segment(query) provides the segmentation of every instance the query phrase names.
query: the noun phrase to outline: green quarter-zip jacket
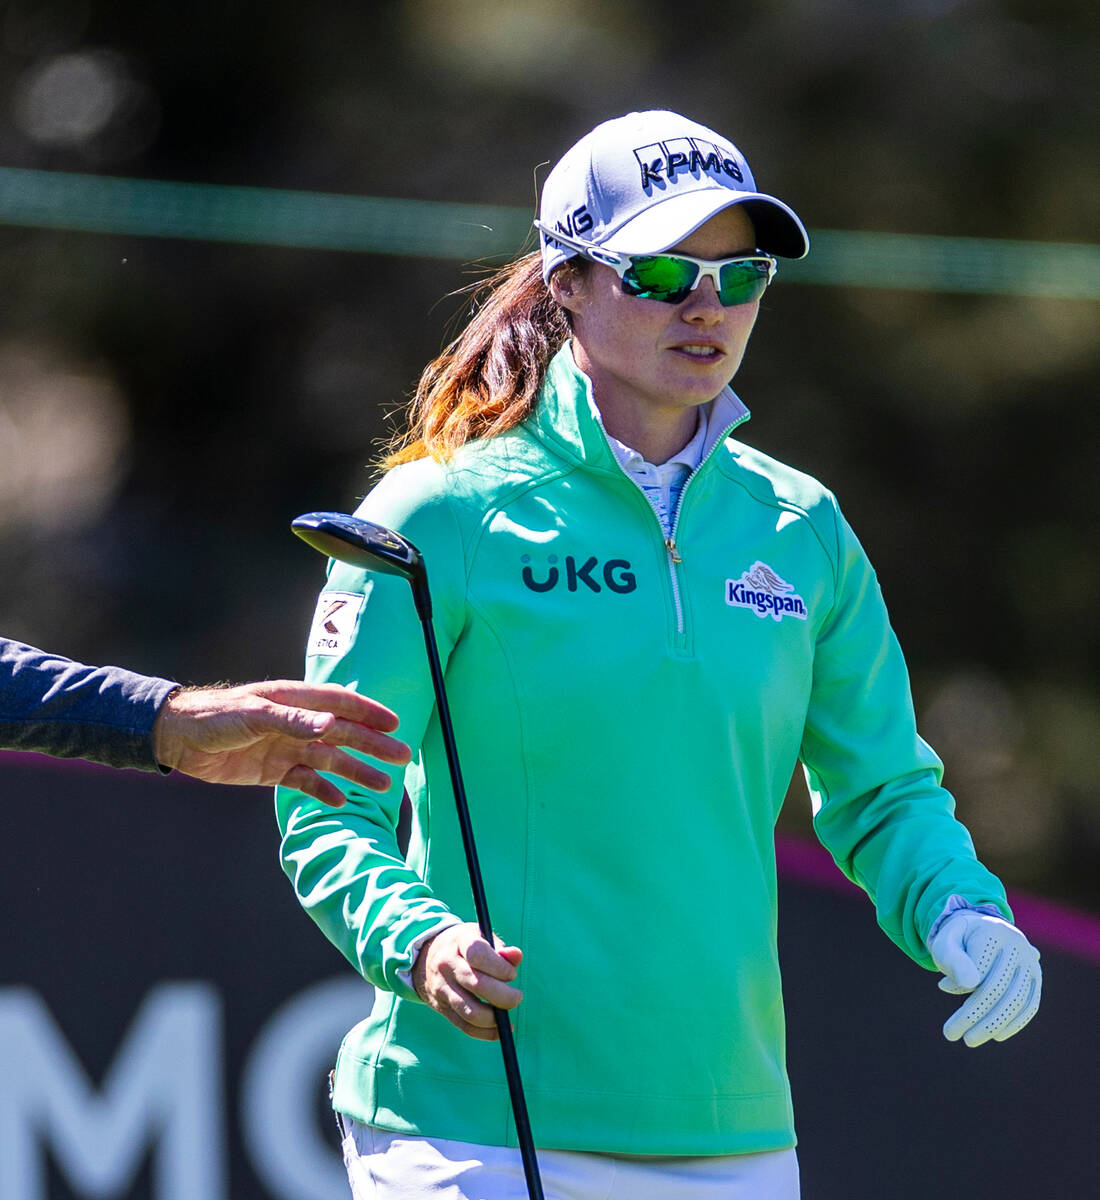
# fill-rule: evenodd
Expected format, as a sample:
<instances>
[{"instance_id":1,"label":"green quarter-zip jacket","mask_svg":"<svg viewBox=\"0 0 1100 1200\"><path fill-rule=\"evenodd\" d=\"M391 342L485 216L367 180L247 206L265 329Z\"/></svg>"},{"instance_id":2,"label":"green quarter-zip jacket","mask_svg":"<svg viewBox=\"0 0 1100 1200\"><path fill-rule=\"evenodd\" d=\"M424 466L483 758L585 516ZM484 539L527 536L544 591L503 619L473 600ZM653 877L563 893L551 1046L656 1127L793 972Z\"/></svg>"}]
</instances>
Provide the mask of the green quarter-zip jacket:
<instances>
[{"instance_id":1,"label":"green quarter-zip jacket","mask_svg":"<svg viewBox=\"0 0 1100 1200\"><path fill-rule=\"evenodd\" d=\"M656 1155L736 1154L794 1145L776 931L775 820L799 759L809 782L818 834L844 873L872 896L881 927L916 963L932 968L924 939L952 893L1010 914L1000 882L982 866L941 782L942 764L916 732L907 674L872 568L829 490L726 435L748 414L728 389L713 404L714 444L686 484L669 541L647 499L620 468L590 407L589 385L566 346L551 363L534 415L512 432L466 446L447 465L425 459L393 469L368 496L359 513L410 538L426 561L435 625L490 909L499 935L523 949L522 1003L512 1016L532 1126L539 1146ZM343 1040L333 1102L346 1115L389 1129L494 1145L516 1144L498 1046L469 1039L421 1002L406 981L417 939L450 921L475 917L420 627L406 582L336 563L320 599L307 653L308 678L349 684L396 709L415 758L385 796L346 785L348 805L335 810L286 788L277 793L283 864L305 909L377 991L373 1012ZM410 847L403 858L395 836L403 785L414 808Z\"/></svg>"}]
</instances>

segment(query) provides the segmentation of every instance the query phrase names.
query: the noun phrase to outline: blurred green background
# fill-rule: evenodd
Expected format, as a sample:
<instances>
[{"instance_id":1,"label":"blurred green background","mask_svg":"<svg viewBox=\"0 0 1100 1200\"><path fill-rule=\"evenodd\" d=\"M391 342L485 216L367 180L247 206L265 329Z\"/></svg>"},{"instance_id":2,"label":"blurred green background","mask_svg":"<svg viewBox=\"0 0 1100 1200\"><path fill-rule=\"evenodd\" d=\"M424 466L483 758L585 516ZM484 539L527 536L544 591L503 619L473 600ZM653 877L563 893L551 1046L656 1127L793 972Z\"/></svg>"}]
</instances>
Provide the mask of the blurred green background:
<instances>
[{"instance_id":1,"label":"blurred green background","mask_svg":"<svg viewBox=\"0 0 1100 1200\"><path fill-rule=\"evenodd\" d=\"M1097 244L1099 9L1084 0L755 1L738 5L460 0L152 5L125 0L8 0L0 5L0 168L502 207L494 248L517 249L547 164L597 121L636 108L673 107L726 133L746 152L760 186L794 205L830 259L816 272L780 271L735 386L754 414L744 438L832 486L875 563L913 674L918 711L982 855L1011 884L1100 910L1100 792L1092 762L1100 731L1100 515L1097 300L1057 298L1043 282L1063 270L1043 246ZM478 244L465 260L36 227L0 207L0 630L58 652L197 682L297 674L322 563L288 535L290 518L310 508L351 508L370 485L379 440L463 308L451 292L476 277ZM1005 248L1002 290L967 292L861 285L844 232L1035 242ZM807 827L806 799L795 787L783 823ZM174 219L206 203L192 192ZM1022 273L1032 294L1012 294Z\"/></svg>"}]
</instances>

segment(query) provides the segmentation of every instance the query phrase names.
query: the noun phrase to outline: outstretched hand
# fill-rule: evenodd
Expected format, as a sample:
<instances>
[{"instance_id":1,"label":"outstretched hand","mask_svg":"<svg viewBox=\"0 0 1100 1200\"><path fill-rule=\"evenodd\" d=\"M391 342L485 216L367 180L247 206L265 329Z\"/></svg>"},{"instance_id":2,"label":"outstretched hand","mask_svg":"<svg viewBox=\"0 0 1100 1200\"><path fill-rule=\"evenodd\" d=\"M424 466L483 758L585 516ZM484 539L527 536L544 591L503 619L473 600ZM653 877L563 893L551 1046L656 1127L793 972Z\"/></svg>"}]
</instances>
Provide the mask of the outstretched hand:
<instances>
[{"instance_id":1,"label":"outstretched hand","mask_svg":"<svg viewBox=\"0 0 1100 1200\"><path fill-rule=\"evenodd\" d=\"M184 689L169 696L154 724L154 753L159 763L207 782L243 785L287 785L337 808L346 802L341 790L318 773L328 771L375 791L386 791L392 780L383 772L338 747L352 748L389 764L404 765L410 758L409 746L388 735L399 725L397 715L385 707L342 686L281 680L257 682L238 686Z\"/></svg>"},{"instance_id":2,"label":"outstretched hand","mask_svg":"<svg viewBox=\"0 0 1100 1200\"><path fill-rule=\"evenodd\" d=\"M478 1040L498 1040L494 1007L511 1010L522 1001L522 991L513 985L523 953L518 947L505 945L498 937L494 938L496 948L490 946L474 922L447 927L422 945L413 968L412 983L421 999L467 1035Z\"/></svg>"}]
</instances>

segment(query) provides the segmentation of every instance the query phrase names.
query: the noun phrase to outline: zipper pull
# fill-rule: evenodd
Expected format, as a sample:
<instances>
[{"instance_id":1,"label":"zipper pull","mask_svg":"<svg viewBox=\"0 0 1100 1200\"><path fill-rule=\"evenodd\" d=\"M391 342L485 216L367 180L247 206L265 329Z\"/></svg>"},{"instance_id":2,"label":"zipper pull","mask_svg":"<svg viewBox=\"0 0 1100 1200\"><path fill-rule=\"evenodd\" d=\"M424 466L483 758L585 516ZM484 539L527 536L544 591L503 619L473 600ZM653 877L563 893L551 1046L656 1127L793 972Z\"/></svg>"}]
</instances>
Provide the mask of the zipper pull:
<instances>
[{"instance_id":1,"label":"zipper pull","mask_svg":"<svg viewBox=\"0 0 1100 1200\"><path fill-rule=\"evenodd\" d=\"M674 538L670 536L665 539L666 550L672 562L678 564L683 561L678 551Z\"/></svg>"}]
</instances>

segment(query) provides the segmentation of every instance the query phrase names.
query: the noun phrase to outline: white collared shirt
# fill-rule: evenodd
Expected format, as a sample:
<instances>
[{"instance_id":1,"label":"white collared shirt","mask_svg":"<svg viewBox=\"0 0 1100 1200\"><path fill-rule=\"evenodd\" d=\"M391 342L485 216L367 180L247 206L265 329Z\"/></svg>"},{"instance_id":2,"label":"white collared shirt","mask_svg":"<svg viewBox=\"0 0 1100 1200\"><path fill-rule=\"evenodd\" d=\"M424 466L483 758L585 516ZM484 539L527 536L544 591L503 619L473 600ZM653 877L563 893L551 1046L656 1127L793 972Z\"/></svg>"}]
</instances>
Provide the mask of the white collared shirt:
<instances>
[{"instance_id":1,"label":"white collared shirt","mask_svg":"<svg viewBox=\"0 0 1100 1200\"><path fill-rule=\"evenodd\" d=\"M709 411L712 401L695 409L698 415L695 433L686 445L663 464L655 465L647 462L639 452L621 442L604 428L609 444L623 470L641 489L654 508L666 537L671 537L672 524L682 490L690 474L701 464L707 448ZM603 426L602 417L593 403L592 409L595 419Z\"/></svg>"}]
</instances>

